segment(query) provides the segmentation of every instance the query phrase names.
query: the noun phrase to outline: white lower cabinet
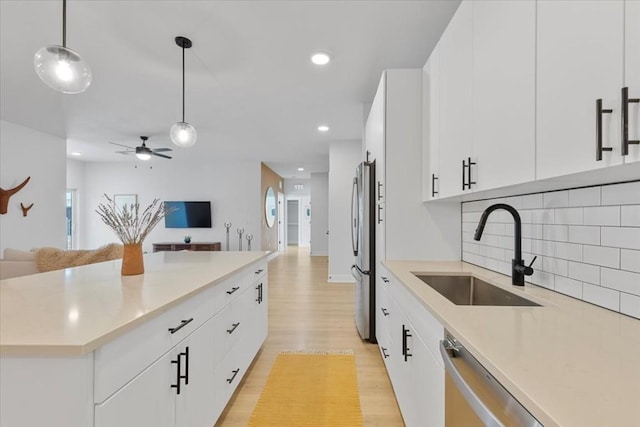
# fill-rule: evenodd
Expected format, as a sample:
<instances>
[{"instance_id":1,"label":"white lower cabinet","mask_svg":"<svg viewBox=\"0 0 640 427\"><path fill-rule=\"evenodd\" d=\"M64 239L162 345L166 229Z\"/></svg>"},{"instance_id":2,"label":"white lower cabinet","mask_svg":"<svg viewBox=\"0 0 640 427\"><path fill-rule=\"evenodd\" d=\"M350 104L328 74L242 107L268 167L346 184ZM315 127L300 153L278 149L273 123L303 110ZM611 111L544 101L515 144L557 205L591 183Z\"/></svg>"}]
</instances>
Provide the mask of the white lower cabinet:
<instances>
[{"instance_id":1,"label":"white lower cabinet","mask_svg":"<svg viewBox=\"0 0 640 427\"><path fill-rule=\"evenodd\" d=\"M409 301L410 295L403 285L393 277L382 267L379 273L389 281L379 284L377 297L377 335L379 348L392 383L395 395L405 423L409 427L417 426L444 427L444 368L438 353L433 354L444 334L444 329L431 314L414 299Z\"/></svg>"}]
</instances>

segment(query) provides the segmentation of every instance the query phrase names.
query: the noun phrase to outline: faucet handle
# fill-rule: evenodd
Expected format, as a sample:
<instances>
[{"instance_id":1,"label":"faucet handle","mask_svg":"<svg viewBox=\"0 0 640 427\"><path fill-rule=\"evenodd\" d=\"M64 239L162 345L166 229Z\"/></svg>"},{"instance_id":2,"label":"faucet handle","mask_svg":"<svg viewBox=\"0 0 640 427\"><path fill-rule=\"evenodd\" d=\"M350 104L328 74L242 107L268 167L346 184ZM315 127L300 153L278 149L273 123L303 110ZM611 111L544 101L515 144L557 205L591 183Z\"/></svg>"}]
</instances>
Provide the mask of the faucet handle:
<instances>
[{"instance_id":1,"label":"faucet handle","mask_svg":"<svg viewBox=\"0 0 640 427\"><path fill-rule=\"evenodd\" d=\"M530 263L528 267L528 268L532 268L531 267L536 260L537 258L537 256L534 256L534 257Z\"/></svg>"},{"instance_id":2,"label":"faucet handle","mask_svg":"<svg viewBox=\"0 0 640 427\"><path fill-rule=\"evenodd\" d=\"M528 266L524 266L523 269L523 273L525 276L529 276L533 274L533 270L532 266L535 261L536 261L537 257L538 256L534 256L534 258L533 258Z\"/></svg>"}]
</instances>

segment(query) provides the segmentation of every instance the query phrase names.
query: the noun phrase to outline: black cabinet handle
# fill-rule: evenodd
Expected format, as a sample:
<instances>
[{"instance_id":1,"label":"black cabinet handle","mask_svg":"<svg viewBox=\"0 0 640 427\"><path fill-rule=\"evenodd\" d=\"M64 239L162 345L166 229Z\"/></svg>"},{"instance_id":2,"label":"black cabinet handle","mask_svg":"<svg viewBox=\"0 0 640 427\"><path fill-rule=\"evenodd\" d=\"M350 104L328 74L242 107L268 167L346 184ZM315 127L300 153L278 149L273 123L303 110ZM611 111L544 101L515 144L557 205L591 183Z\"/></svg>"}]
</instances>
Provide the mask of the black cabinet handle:
<instances>
[{"instance_id":1,"label":"black cabinet handle","mask_svg":"<svg viewBox=\"0 0 640 427\"><path fill-rule=\"evenodd\" d=\"M382 204L377 206L378 214L378 224L379 224L384 221L383 220L381 217L381 212L383 208Z\"/></svg>"},{"instance_id":2,"label":"black cabinet handle","mask_svg":"<svg viewBox=\"0 0 640 427\"><path fill-rule=\"evenodd\" d=\"M188 324L194 320L195 319L191 318L187 320L182 320L180 325L176 327L172 328L169 328L168 331L172 334L173 334Z\"/></svg>"},{"instance_id":3,"label":"black cabinet handle","mask_svg":"<svg viewBox=\"0 0 640 427\"><path fill-rule=\"evenodd\" d=\"M387 353L388 349L384 347L381 347L382 352L385 359L389 357L389 354Z\"/></svg>"},{"instance_id":4,"label":"black cabinet handle","mask_svg":"<svg viewBox=\"0 0 640 427\"><path fill-rule=\"evenodd\" d=\"M264 271L263 269L260 269L256 271L255 274L258 275Z\"/></svg>"},{"instance_id":5,"label":"black cabinet handle","mask_svg":"<svg viewBox=\"0 0 640 427\"><path fill-rule=\"evenodd\" d=\"M240 324L240 322L239 322L232 324L232 329L228 329L225 331L229 334L232 334Z\"/></svg>"},{"instance_id":6,"label":"black cabinet handle","mask_svg":"<svg viewBox=\"0 0 640 427\"><path fill-rule=\"evenodd\" d=\"M186 363L185 364L185 375L181 376L180 377L180 378L185 379L185 385L188 385L189 381L189 349L188 345L185 349L185 352L179 354L178 357L183 356L185 356Z\"/></svg>"},{"instance_id":7,"label":"black cabinet handle","mask_svg":"<svg viewBox=\"0 0 640 427\"><path fill-rule=\"evenodd\" d=\"M628 155L629 149L629 145L632 144L636 145L640 144L640 140L629 140L628 124L629 118L629 103L640 103L640 98L629 98L628 91L628 87L622 87L622 93L621 114L622 148L621 153L623 156Z\"/></svg>"},{"instance_id":8,"label":"black cabinet handle","mask_svg":"<svg viewBox=\"0 0 640 427\"><path fill-rule=\"evenodd\" d=\"M176 384L171 384L171 388L177 388L177 392L178 396L181 392L181 360L182 353L179 353L176 360L171 360L171 364L177 364L176 377Z\"/></svg>"},{"instance_id":9,"label":"black cabinet handle","mask_svg":"<svg viewBox=\"0 0 640 427\"><path fill-rule=\"evenodd\" d=\"M226 291L227 294L230 295L237 291L238 289L239 291L239 287L233 287L230 291Z\"/></svg>"},{"instance_id":10,"label":"black cabinet handle","mask_svg":"<svg viewBox=\"0 0 640 427\"><path fill-rule=\"evenodd\" d=\"M466 181L465 170L467 166L465 160L462 160L462 190L464 191L466 188Z\"/></svg>"},{"instance_id":11,"label":"black cabinet handle","mask_svg":"<svg viewBox=\"0 0 640 427\"><path fill-rule=\"evenodd\" d=\"M407 343L407 338L412 336L409 329L405 327L404 323L402 326L402 353L404 357L405 362L407 362L409 357L413 356L409 352L410 348L408 348Z\"/></svg>"},{"instance_id":12,"label":"black cabinet handle","mask_svg":"<svg viewBox=\"0 0 640 427\"><path fill-rule=\"evenodd\" d=\"M381 280L382 279L384 283L389 283L389 279L385 276L381 276Z\"/></svg>"},{"instance_id":13,"label":"black cabinet handle","mask_svg":"<svg viewBox=\"0 0 640 427\"><path fill-rule=\"evenodd\" d=\"M389 314L388 310L382 307L381 306L381 310L384 316L389 316Z\"/></svg>"},{"instance_id":14,"label":"black cabinet handle","mask_svg":"<svg viewBox=\"0 0 640 427\"><path fill-rule=\"evenodd\" d=\"M471 189L471 186L476 184L476 182L472 181L472 175L471 166L477 164L476 162L472 162L471 157L468 158L466 163L464 159L462 162L462 190ZM465 177L465 169L466 171L466 180Z\"/></svg>"},{"instance_id":15,"label":"black cabinet handle","mask_svg":"<svg viewBox=\"0 0 640 427\"><path fill-rule=\"evenodd\" d=\"M435 190L435 181L439 178L434 175L436 174L432 174L431 187L432 185L432 197L435 197L436 194L439 194L439 192Z\"/></svg>"},{"instance_id":16,"label":"black cabinet handle","mask_svg":"<svg viewBox=\"0 0 640 427\"><path fill-rule=\"evenodd\" d=\"M472 175L471 166L477 164L476 162L472 162L470 156L468 159L468 163L467 176L468 174L467 185L468 189L471 189L471 186L477 183L473 181L472 180Z\"/></svg>"},{"instance_id":17,"label":"black cabinet handle","mask_svg":"<svg viewBox=\"0 0 640 427\"><path fill-rule=\"evenodd\" d=\"M378 201L382 199L383 198L381 194L381 187L383 187L383 185L379 180L377 183L377 188L378 194L377 199Z\"/></svg>"},{"instance_id":18,"label":"black cabinet handle","mask_svg":"<svg viewBox=\"0 0 640 427\"><path fill-rule=\"evenodd\" d=\"M230 384L232 383L236 376L239 372L240 369L239 368L237 369L232 371L233 375L232 374L231 378L227 378L226 381Z\"/></svg>"},{"instance_id":19,"label":"black cabinet handle","mask_svg":"<svg viewBox=\"0 0 640 427\"><path fill-rule=\"evenodd\" d=\"M614 111L611 109L602 109L602 99L597 99L596 102L596 160L601 162L602 158L602 153L605 151L612 151L612 147L603 147L602 134L602 115L605 113L611 113Z\"/></svg>"}]
</instances>

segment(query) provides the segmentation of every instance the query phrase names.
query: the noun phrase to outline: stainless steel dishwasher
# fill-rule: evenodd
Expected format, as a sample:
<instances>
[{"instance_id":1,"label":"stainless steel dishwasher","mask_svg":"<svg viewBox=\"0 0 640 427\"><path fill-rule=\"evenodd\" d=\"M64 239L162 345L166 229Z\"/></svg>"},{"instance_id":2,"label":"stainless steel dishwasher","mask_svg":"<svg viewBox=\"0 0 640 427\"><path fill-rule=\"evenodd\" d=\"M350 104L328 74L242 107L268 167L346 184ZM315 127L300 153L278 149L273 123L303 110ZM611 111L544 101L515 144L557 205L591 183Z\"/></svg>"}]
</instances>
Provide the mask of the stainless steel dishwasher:
<instances>
[{"instance_id":1,"label":"stainless steel dishwasher","mask_svg":"<svg viewBox=\"0 0 640 427\"><path fill-rule=\"evenodd\" d=\"M447 427L473 427L477 426L506 427L516 426L521 427L535 427L543 425L533 417L479 362L446 330L445 339L440 342L440 350L445 366L445 423Z\"/></svg>"}]
</instances>

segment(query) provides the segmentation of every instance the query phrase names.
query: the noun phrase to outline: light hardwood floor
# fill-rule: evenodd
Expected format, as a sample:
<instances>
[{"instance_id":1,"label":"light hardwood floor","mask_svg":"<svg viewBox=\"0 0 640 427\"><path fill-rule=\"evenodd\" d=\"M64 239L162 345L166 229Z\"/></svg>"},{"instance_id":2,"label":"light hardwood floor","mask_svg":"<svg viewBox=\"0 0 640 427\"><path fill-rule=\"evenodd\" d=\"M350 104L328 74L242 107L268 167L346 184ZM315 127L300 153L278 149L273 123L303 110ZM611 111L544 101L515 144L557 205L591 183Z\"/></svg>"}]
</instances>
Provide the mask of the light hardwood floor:
<instances>
[{"instance_id":1,"label":"light hardwood floor","mask_svg":"<svg viewBox=\"0 0 640 427\"><path fill-rule=\"evenodd\" d=\"M278 353L285 350L317 349L324 350L353 350L355 354L362 412L365 426L380 426L391 427L404 425L382 360L376 345L362 341L356 330L354 320L354 284L327 283L327 257L311 257L307 248L289 247L286 253L277 257L269 263L269 334L255 361L216 425L220 427L237 426L246 426Z\"/></svg>"}]
</instances>

